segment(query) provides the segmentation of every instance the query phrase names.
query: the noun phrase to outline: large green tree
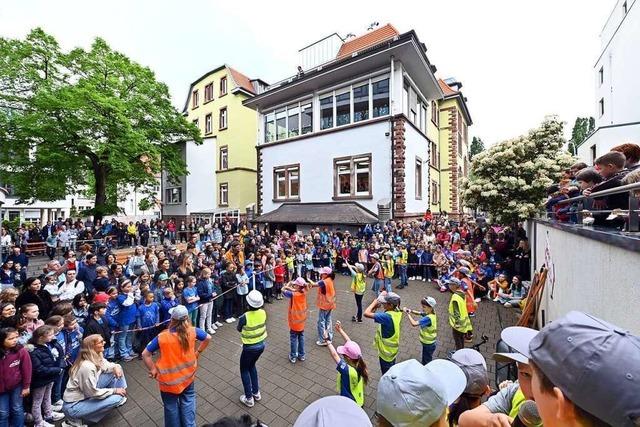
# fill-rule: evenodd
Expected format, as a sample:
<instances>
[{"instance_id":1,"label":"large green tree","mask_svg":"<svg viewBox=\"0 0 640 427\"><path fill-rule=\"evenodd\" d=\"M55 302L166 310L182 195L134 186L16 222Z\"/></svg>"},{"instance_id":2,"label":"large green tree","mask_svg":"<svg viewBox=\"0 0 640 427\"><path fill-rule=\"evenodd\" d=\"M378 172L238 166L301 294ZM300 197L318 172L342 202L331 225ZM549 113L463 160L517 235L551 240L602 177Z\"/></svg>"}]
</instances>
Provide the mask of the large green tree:
<instances>
[{"instance_id":1,"label":"large green tree","mask_svg":"<svg viewBox=\"0 0 640 427\"><path fill-rule=\"evenodd\" d=\"M562 171L571 165L572 157L562 149L565 142L563 135L563 123L554 117L549 117L537 128L532 130L526 135L495 144L476 156L471 165L469 178L464 184L463 196L465 205L489 213L494 220L506 224L531 217L541 210L546 193L546 188L561 178Z\"/></svg>"},{"instance_id":2,"label":"large green tree","mask_svg":"<svg viewBox=\"0 0 640 427\"><path fill-rule=\"evenodd\" d=\"M12 184L16 195L27 203L34 200L53 201L71 194L87 193L95 197L95 208L90 213L97 218L119 212L117 202L129 188L137 188L148 193L147 204L153 198L151 188L156 185L159 173L164 169L173 179L187 174L186 165L182 158L178 142L192 140L201 143L201 138L196 127L185 119L171 104L167 86L157 80L153 72L110 48L104 40L97 38L89 50L77 48L67 52L63 51L55 39L38 28L33 30L24 40L0 38L0 180Z\"/></svg>"},{"instance_id":3,"label":"large green tree","mask_svg":"<svg viewBox=\"0 0 640 427\"><path fill-rule=\"evenodd\" d=\"M577 155L577 148L595 129L595 119L592 117L577 117L575 121L574 125L572 129L571 138L569 142L569 149L572 155Z\"/></svg>"},{"instance_id":4,"label":"large green tree","mask_svg":"<svg viewBox=\"0 0 640 427\"><path fill-rule=\"evenodd\" d=\"M485 149L483 141L479 138L474 136L472 139L472 143L471 144L469 153L471 159L481 152Z\"/></svg>"}]
</instances>

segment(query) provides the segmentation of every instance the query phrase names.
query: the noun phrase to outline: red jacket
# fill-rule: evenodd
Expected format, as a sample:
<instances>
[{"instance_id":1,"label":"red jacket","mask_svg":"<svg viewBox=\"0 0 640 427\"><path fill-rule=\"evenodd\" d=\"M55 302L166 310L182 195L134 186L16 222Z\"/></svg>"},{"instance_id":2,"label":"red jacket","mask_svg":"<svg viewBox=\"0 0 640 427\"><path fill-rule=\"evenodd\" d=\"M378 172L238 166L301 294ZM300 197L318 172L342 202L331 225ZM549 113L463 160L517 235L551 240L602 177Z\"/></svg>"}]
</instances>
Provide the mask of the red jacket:
<instances>
[{"instance_id":1,"label":"red jacket","mask_svg":"<svg viewBox=\"0 0 640 427\"><path fill-rule=\"evenodd\" d=\"M284 265L280 264L274 268L275 282L276 283L284 283L285 270Z\"/></svg>"},{"instance_id":2,"label":"red jacket","mask_svg":"<svg viewBox=\"0 0 640 427\"><path fill-rule=\"evenodd\" d=\"M21 384L22 389L29 389L31 385L32 367L31 359L29 353L25 348L22 347L16 350L10 350L5 353L4 357L0 358L0 393L5 393L14 389Z\"/></svg>"}]
</instances>

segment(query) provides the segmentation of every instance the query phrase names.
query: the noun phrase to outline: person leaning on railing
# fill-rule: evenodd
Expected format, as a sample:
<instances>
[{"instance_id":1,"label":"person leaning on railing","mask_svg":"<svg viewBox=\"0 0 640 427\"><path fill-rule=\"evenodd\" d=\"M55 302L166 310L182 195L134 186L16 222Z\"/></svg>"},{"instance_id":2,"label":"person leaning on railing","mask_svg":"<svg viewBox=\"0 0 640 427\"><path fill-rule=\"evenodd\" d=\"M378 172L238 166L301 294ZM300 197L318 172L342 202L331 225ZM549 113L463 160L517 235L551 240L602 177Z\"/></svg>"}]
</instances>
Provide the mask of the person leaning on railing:
<instances>
[{"instance_id":1,"label":"person leaning on railing","mask_svg":"<svg viewBox=\"0 0 640 427\"><path fill-rule=\"evenodd\" d=\"M624 177L624 170L626 159L623 153L611 151L599 157L594 161L594 165L603 179L603 182L583 191L583 195L588 196L593 193L618 187L622 185L621 179ZM593 199L593 216L595 220L594 224L601 226L611 226L619 228L624 224L620 218L612 221L607 220L608 213L599 213L596 211L619 209L628 209L629 203L628 193L619 193Z\"/></svg>"}]
</instances>

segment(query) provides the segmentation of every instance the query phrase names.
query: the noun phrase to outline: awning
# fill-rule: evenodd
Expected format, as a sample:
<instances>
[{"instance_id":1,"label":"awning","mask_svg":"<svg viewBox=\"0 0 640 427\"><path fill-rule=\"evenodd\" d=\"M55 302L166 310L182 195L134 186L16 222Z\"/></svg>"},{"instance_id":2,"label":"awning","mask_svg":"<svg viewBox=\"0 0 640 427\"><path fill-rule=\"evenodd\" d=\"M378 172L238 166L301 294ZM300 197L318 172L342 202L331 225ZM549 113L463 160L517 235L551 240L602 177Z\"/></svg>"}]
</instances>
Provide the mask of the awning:
<instances>
[{"instance_id":1,"label":"awning","mask_svg":"<svg viewBox=\"0 0 640 427\"><path fill-rule=\"evenodd\" d=\"M329 203L284 203L278 209L264 214L254 219L253 222L262 223L281 223L322 225L337 224L362 225L374 223L378 221L377 216L357 203L353 202L333 202Z\"/></svg>"}]
</instances>

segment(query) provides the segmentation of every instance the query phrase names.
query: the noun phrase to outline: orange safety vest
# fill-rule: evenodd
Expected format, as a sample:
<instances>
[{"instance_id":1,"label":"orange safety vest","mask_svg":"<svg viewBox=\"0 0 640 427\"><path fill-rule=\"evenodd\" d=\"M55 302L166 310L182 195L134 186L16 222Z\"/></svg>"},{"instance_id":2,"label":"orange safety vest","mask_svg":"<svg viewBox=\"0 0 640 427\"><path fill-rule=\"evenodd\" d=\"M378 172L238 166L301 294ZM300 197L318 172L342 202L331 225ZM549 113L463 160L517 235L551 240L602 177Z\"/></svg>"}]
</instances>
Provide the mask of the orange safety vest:
<instances>
[{"instance_id":1,"label":"orange safety vest","mask_svg":"<svg viewBox=\"0 0 640 427\"><path fill-rule=\"evenodd\" d=\"M325 285L325 294L323 294L321 288L318 288L317 295L317 308L324 310L332 310L336 308L336 302L334 285L332 280L328 277L322 280Z\"/></svg>"},{"instance_id":2,"label":"orange safety vest","mask_svg":"<svg viewBox=\"0 0 640 427\"><path fill-rule=\"evenodd\" d=\"M195 352L196 337L195 328L191 326L188 330L188 337L189 347L188 351L184 352L179 342L177 334L166 330L160 333L158 337L160 356L156 363L159 385L161 391L173 394L180 394L194 381L197 367L197 360Z\"/></svg>"},{"instance_id":3,"label":"orange safety vest","mask_svg":"<svg viewBox=\"0 0 640 427\"><path fill-rule=\"evenodd\" d=\"M288 318L289 330L299 332L304 331L305 322L307 317L307 303L306 294L303 292L293 292L289 305Z\"/></svg>"},{"instance_id":4,"label":"orange safety vest","mask_svg":"<svg viewBox=\"0 0 640 427\"><path fill-rule=\"evenodd\" d=\"M465 292L465 300L468 312L471 313L475 312L475 304L474 289L473 284L469 278L463 278L462 281L467 285L467 289Z\"/></svg>"},{"instance_id":5,"label":"orange safety vest","mask_svg":"<svg viewBox=\"0 0 640 427\"><path fill-rule=\"evenodd\" d=\"M382 266L379 261L374 264L377 266L376 278L379 279L383 280L384 278L384 274Z\"/></svg>"}]
</instances>

